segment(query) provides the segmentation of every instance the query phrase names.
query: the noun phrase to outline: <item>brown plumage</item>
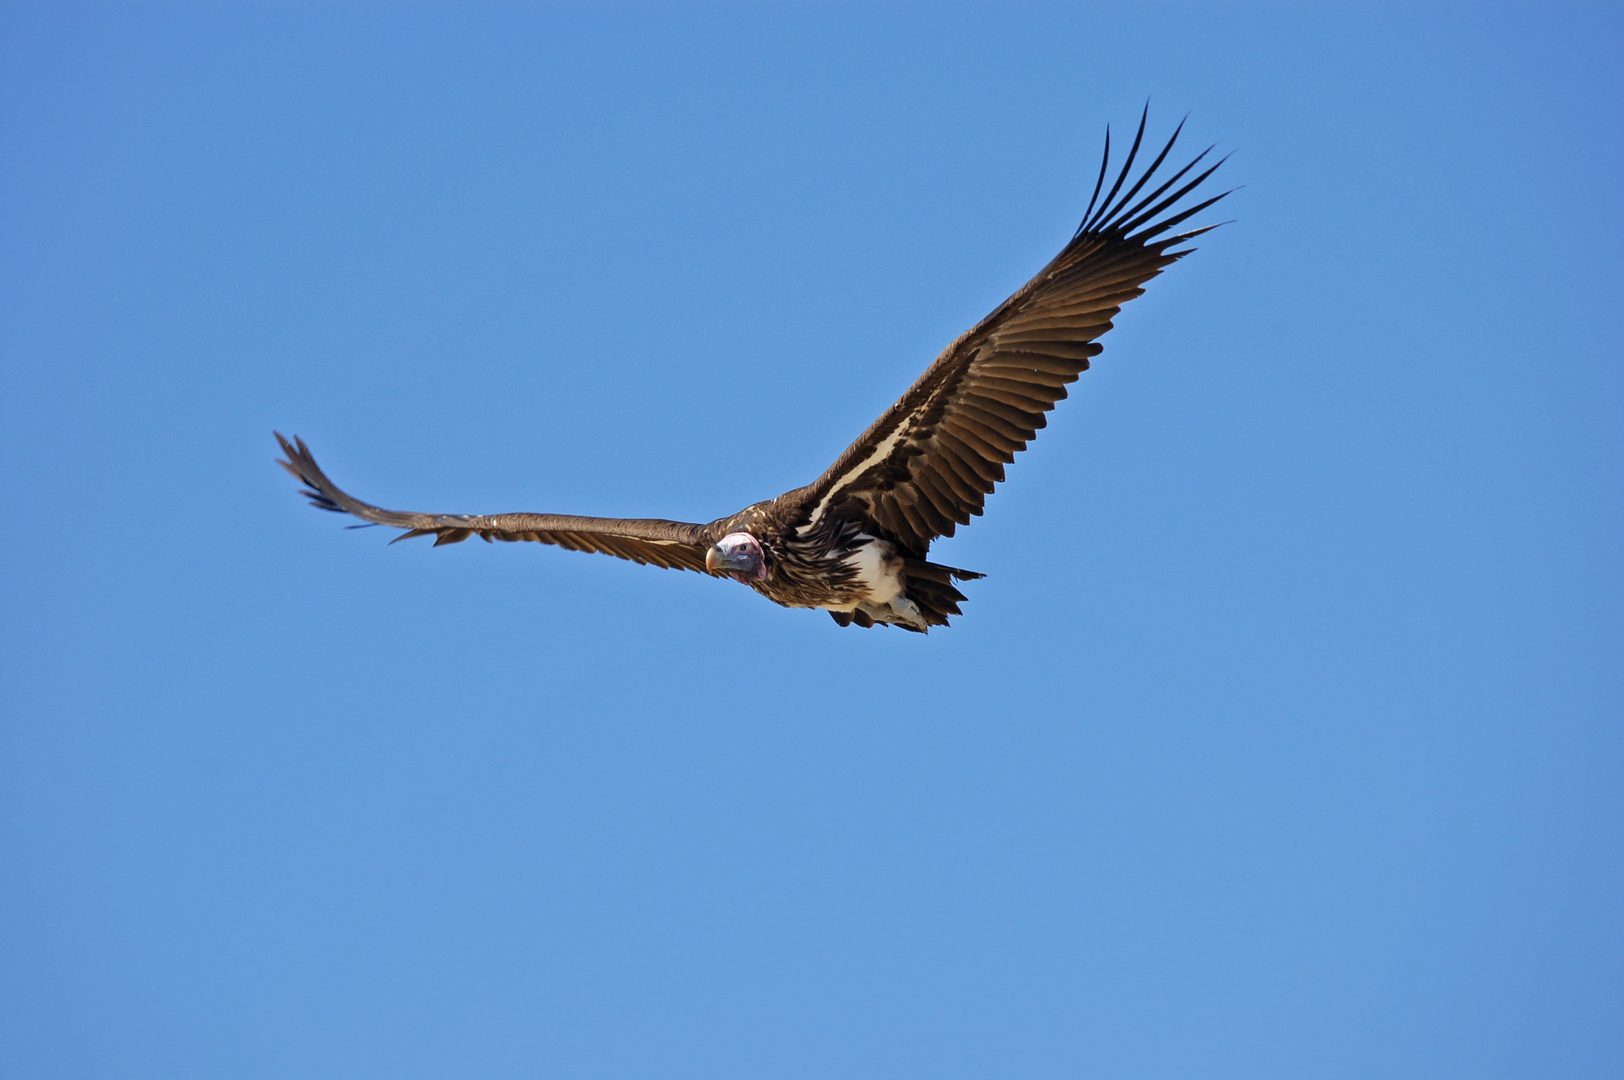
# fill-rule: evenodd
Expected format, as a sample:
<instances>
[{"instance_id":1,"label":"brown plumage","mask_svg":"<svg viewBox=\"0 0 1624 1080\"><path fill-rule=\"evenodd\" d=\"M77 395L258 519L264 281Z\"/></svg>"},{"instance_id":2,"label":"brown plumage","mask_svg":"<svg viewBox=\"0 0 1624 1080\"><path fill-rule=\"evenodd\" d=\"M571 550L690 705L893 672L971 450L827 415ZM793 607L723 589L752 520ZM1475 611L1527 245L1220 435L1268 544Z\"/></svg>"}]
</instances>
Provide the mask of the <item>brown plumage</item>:
<instances>
[{"instance_id":1,"label":"brown plumage","mask_svg":"<svg viewBox=\"0 0 1624 1080\"><path fill-rule=\"evenodd\" d=\"M887 623L918 631L947 623L965 597L953 583L984 576L927 561L930 543L978 515L1008 465L1045 424L1045 416L1102 348L1097 342L1123 304L1142 293L1144 284L1190 250L1169 250L1215 226L1167 236L1169 230L1229 192L1157 220L1222 164L1221 160L1185 181L1211 147L1144 196L1139 195L1177 141L1178 129L1151 165L1123 192L1144 134L1144 116L1127 159L1103 201L1099 199L1109 162L1109 131L1098 180L1083 222L1055 259L982 321L947 347L910 388L811 484L704 525L653 519L606 519L545 514L453 515L386 511L354 499L326 478L302 440L276 436L287 458L278 463L302 481L313 505L407 531L397 539L434 534L436 547L478 535L487 541L535 541L665 567L733 576L780 605L828 609L839 625Z\"/></svg>"}]
</instances>

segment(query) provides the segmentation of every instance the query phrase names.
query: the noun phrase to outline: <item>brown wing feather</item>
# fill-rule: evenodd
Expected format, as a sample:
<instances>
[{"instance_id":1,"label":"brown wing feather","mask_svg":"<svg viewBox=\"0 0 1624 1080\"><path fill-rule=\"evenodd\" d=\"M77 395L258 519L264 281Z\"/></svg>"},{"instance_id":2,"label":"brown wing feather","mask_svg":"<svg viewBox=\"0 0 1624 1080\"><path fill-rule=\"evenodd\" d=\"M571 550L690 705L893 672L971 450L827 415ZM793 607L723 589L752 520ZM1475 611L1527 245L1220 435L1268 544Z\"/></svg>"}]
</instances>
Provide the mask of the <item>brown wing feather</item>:
<instances>
[{"instance_id":1,"label":"brown wing feather","mask_svg":"<svg viewBox=\"0 0 1624 1080\"><path fill-rule=\"evenodd\" d=\"M705 526L657 519L615 519L527 513L488 515L427 514L384 510L351 497L327 478L302 440L296 437L292 444L278 433L276 437L287 458L277 462L307 486L304 493L317 508L350 514L368 522L408 530L396 540L435 534L435 546L457 543L476 535L487 541L536 541L579 551L602 553L644 564L706 573L705 556L711 542Z\"/></svg>"},{"instance_id":2,"label":"brown wing feather","mask_svg":"<svg viewBox=\"0 0 1624 1080\"><path fill-rule=\"evenodd\" d=\"M1129 174L1144 132L1144 117L1126 163L1096 215L1093 200L1077 233L1053 261L980 323L947 347L896 404L879 417L801 496L812 521L832 507L864 513L891 537L922 558L934 537L953 534L955 526L982 512L985 497L1003 477L1003 468L1046 423L1045 416L1102 347L1093 340L1107 332L1122 305L1142 293L1145 283L1188 252L1168 250L1208 229L1163 236L1169 229L1223 197L1224 193L1161 220L1154 220L1208 177L1222 161L1177 187L1211 147L1137 203L1131 202L1172 149L1178 130L1144 174L1118 199L1117 194ZM1109 132L1096 195L1097 199L1109 159Z\"/></svg>"}]
</instances>

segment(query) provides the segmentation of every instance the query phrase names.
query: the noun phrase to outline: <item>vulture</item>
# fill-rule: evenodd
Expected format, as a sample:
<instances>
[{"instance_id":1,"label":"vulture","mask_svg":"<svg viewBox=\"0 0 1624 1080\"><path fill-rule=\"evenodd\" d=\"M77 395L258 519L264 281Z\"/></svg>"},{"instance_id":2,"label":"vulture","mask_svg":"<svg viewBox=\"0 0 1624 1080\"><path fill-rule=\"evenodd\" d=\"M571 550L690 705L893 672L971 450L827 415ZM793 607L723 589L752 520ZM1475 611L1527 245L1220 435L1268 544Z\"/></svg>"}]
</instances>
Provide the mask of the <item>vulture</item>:
<instances>
[{"instance_id":1,"label":"vulture","mask_svg":"<svg viewBox=\"0 0 1624 1080\"><path fill-rule=\"evenodd\" d=\"M955 342L813 482L706 524L529 513L474 515L403 512L381 509L345 493L325 475L303 440L275 435L286 458L277 462L301 482L313 506L406 531L395 540L433 535L435 546L458 543L476 535L488 541L530 541L736 580L783 607L825 609L840 626L892 625L920 633L948 623L966 597L954 585L983 575L928 560L931 543L979 515L1005 468L1046 423L1045 416L1103 347L1098 342L1124 303L1142 294L1145 283L1193 249L1178 247L1217 225L1173 233L1172 229L1231 192L1223 192L1182 210L1176 207L1224 162L1221 158L1190 178L1213 146L1147 191L1177 140L1183 121L1150 165L1129 182L1146 128L1143 114L1131 147L1109 190L1110 130L1092 198L1075 233L1052 262Z\"/></svg>"}]
</instances>

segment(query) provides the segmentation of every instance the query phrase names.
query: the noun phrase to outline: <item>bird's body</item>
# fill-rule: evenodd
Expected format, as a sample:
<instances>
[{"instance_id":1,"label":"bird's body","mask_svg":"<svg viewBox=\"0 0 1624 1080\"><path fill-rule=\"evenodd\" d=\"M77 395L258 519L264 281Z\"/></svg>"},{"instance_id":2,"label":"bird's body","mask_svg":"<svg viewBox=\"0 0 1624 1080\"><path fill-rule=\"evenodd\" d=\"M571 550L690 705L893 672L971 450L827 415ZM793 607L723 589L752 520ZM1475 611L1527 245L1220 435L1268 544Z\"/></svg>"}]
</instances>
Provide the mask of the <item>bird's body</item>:
<instances>
[{"instance_id":1,"label":"bird's body","mask_svg":"<svg viewBox=\"0 0 1624 1080\"><path fill-rule=\"evenodd\" d=\"M356 500L328 481L302 440L278 439L288 459L280 463L304 483L314 505L408 531L397 539L434 534L438 546L478 535L489 541L535 541L662 566L734 577L781 606L826 609L841 626L888 624L919 631L947 623L965 597L953 583L984 576L927 561L930 544L982 512L985 497L1003 477L1003 469L1046 422L1044 416L1088 364L1121 304L1143 292L1141 285L1188 252L1167 250L1206 229L1158 238L1222 194L1159 221L1155 220L1212 173L1217 164L1167 194L1205 155L1198 157L1138 202L1131 202L1165 159L1179 133L1119 200L1144 134L1143 118L1128 159L1097 213L1093 213L1109 162L1109 136L1094 200L1072 240L1046 268L939 356L909 390L812 483L704 525L652 519L611 519L542 514L456 515L387 511Z\"/></svg>"},{"instance_id":2,"label":"bird's body","mask_svg":"<svg viewBox=\"0 0 1624 1080\"><path fill-rule=\"evenodd\" d=\"M785 607L815 608L829 611L841 625L885 623L921 630L935 624L946 625L947 615L958 614L957 601L965 599L951 584L952 579L970 580L984 575L927 562L923 556L913 557L892 540L872 533L861 515L825 510L814 518L815 505L803 487L706 527L720 534L712 546L730 536L747 533L760 544L769 573L763 577L741 576L741 580L769 599Z\"/></svg>"}]
</instances>

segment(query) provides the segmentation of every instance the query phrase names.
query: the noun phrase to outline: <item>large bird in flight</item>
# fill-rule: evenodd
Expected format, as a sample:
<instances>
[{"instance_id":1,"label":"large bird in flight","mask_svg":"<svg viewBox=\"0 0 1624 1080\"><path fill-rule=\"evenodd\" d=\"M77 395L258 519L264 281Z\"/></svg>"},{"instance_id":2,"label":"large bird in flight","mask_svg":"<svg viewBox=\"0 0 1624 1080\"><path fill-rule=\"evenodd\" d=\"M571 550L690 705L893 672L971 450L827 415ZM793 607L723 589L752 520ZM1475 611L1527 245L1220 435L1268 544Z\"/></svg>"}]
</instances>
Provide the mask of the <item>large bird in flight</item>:
<instances>
[{"instance_id":1,"label":"large bird in flight","mask_svg":"<svg viewBox=\"0 0 1624 1080\"><path fill-rule=\"evenodd\" d=\"M1146 128L1143 115L1126 161L1101 202L1110 156L1110 133L1092 199L1074 236L1048 265L982 321L947 347L910 388L812 483L706 524L524 513L488 515L432 514L384 510L353 498L327 479L302 439L276 436L287 459L278 462L303 483L313 506L408 531L396 540L435 534L435 547L479 536L487 541L533 541L650 564L731 577L781 606L826 609L840 626L886 624L923 632L957 614L965 597L953 584L984 575L927 561L931 542L982 513L985 498L1004 477L1004 469L1046 423L1045 416L1102 348L1098 341L1123 304L1141 294L1145 283L1192 249L1170 250L1215 226L1168 235L1169 231L1228 192L1171 213L1223 160L1185 180L1212 147L1142 196L1141 192L1164 162L1184 125L1125 191Z\"/></svg>"}]
</instances>

